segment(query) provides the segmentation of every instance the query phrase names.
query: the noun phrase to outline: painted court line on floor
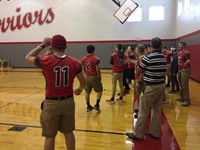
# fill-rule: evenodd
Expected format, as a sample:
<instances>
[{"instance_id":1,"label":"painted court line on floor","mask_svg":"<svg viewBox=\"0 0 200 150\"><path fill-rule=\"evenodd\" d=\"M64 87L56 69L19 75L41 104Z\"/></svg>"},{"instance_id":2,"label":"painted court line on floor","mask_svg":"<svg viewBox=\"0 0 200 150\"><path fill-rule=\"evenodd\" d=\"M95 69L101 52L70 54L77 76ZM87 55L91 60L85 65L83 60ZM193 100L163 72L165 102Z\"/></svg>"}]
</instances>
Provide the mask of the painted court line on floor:
<instances>
[{"instance_id":1,"label":"painted court line on floor","mask_svg":"<svg viewBox=\"0 0 200 150\"><path fill-rule=\"evenodd\" d=\"M89 130L79 129L75 129L75 131L86 132L96 133L109 134L124 135L125 135L125 133L115 132L104 131L94 130ZM2 123L1 121L0 125L9 126L26 127L24 128L41 128L41 126L27 125L20 124L6 123Z\"/></svg>"}]
</instances>

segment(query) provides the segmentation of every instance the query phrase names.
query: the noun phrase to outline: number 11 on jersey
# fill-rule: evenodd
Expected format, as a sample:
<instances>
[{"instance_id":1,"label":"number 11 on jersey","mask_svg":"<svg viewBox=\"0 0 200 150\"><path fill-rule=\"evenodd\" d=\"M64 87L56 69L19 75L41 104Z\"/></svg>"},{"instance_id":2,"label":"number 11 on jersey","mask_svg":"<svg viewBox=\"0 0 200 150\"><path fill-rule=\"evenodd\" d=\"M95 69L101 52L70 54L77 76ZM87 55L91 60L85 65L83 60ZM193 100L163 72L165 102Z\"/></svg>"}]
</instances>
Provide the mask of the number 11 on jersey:
<instances>
[{"instance_id":1,"label":"number 11 on jersey","mask_svg":"<svg viewBox=\"0 0 200 150\"><path fill-rule=\"evenodd\" d=\"M55 86L58 87L62 87L60 86L67 87L68 86L69 78L69 66L63 66L65 67L58 66L56 67L54 67L54 72L56 73L55 80ZM62 79L63 77L63 85L61 85L62 83L61 84Z\"/></svg>"}]
</instances>

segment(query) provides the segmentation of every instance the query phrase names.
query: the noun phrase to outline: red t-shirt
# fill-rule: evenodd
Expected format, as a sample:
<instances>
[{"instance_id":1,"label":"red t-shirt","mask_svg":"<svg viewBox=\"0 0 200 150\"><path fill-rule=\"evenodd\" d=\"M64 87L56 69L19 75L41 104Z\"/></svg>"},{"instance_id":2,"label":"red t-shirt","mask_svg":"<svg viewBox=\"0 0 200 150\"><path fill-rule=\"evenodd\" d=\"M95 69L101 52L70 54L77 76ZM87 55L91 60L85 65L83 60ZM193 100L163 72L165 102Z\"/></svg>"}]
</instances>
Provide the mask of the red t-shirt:
<instances>
[{"instance_id":1,"label":"red t-shirt","mask_svg":"<svg viewBox=\"0 0 200 150\"><path fill-rule=\"evenodd\" d=\"M132 54L127 54L127 58L132 59L136 59L136 57L134 53L130 53ZM128 64L128 68L134 69L135 67L135 65L134 64L129 62Z\"/></svg>"},{"instance_id":2,"label":"red t-shirt","mask_svg":"<svg viewBox=\"0 0 200 150\"><path fill-rule=\"evenodd\" d=\"M56 97L69 96L73 95L73 84L75 76L82 71L82 69L80 61L79 61L74 58L70 56L65 55L61 58L58 58L54 55L48 55L44 56L39 56L35 58L35 64L36 66L41 68L46 81L46 96L49 97Z\"/></svg>"},{"instance_id":3,"label":"red t-shirt","mask_svg":"<svg viewBox=\"0 0 200 150\"><path fill-rule=\"evenodd\" d=\"M167 53L164 54L165 58L166 58L167 64L170 64L171 59L169 58L173 55L172 54L167 52Z\"/></svg>"},{"instance_id":4,"label":"red t-shirt","mask_svg":"<svg viewBox=\"0 0 200 150\"><path fill-rule=\"evenodd\" d=\"M135 65L136 70L135 73L135 79L139 79L140 74L138 72L137 68L139 65L144 55L143 55L139 57L136 64Z\"/></svg>"},{"instance_id":5,"label":"red t-shirt","mask_svg":"<svg viewBox=\"0 0 200 150\"><path fill-rule=\"evenodd\" d=\"M119 72L123 72L123 71L125 67L124 61L125 57L123 54L123 52L114 52L111 56L111 60L110 61L112 65L112 72L115 73Z\"/></svg>"},{"instance_id":6,"label":"red t-shirt","mask_svg":"<svg viewBox=\"0 0 200 150\"><path fill-rule=\"evenodd\" d=\"M183 69L184 67L184 63L189 59L190 61L191 57L191 56L189 52L190 51L184 50L178 53L178 64L179 70ZM187 68L191 68L191 64L189 63L188 62Z\"/></svg>"},{"instance_id":7,"label":"red t-shirt","mask_svg":"<svg viewBox=\"0 0 200 150\"><path fill-rule=\"evenodd\" d=\"M83 57L82 62L83 70L84 68L84 73L87 75L97 76L96 65L100 63L100 59L97 57L91 54L86 55L88 56Z\"/></svg>"}]
</instances>

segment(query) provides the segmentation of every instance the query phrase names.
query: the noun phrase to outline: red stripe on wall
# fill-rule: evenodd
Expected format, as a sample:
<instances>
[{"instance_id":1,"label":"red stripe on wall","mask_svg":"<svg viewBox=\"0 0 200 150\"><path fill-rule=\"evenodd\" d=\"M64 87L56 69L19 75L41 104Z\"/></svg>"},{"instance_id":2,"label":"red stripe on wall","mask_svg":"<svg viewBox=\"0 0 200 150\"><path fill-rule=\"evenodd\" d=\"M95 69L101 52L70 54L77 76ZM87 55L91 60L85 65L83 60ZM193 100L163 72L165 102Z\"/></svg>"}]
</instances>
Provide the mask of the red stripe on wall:
<instances>
[{"instance_id":1,"label":"red stripe on wall","mask_svg":"<svg viewBox=\"0 0 200 150\"><path fill-rule=\"evenodd\" d=\"M188 49L191 55L191 66L192 70L191 77L192 78L196 80L200 81L200 71L199 67L200 61L199 55L200 57L200 44L196 44L198 45L188 45L187 47L187 51Z\"/></svg>"},{"instance_id":2,"label":"red stripe on wall","mask_svg":"<svg viewBox=\"0 0 200 150\"><path fill-rule=\"evenodd\" d=\"M85 44L90 43L132 43L132 42L136 43L138 42L142 42L146 43L152 41L149 39L146 39L142 40L107 40L91 41L69 41L66 43L73 44L83 44L87 43ZM35 42L0 42L0 44L39 44L42 42L37 41ZM164 43L165 42L173 42L176 40L174 39L162 39Z\"/></svg>"},{"instance_id":3,"label":"red stripe on wall","mask_svg":"<svg viewBox=\"0 0 200 150\"><path fill-rule=\"evenodd\" d=\"M193 32L179 37L178 36L177 40L181 40L187 38L200 34L200 30Z\"/></svg>"},{"instance_id":4,"label":"red stripe on wall","mask_svg":"<svg viewBox=\"0 0 200 150\"><path fill-rule=\"evenodd\" d=\"M88 41L90 40L86 41L68 41L69 44L77 44L92 43L124 43L139 42L149 42L152 40L150 39L146 39L142 40L102 40ZM171 39L162 39L164 43L165 42L173 42L177 40L181 40L185 38L186 38L200 34L200 30L197 30L197 31L181 36L177 38ZM37 41L33 42L0 42L0 44L37 44L41 43L40 41Z\"/></svg>"}]
</instances>

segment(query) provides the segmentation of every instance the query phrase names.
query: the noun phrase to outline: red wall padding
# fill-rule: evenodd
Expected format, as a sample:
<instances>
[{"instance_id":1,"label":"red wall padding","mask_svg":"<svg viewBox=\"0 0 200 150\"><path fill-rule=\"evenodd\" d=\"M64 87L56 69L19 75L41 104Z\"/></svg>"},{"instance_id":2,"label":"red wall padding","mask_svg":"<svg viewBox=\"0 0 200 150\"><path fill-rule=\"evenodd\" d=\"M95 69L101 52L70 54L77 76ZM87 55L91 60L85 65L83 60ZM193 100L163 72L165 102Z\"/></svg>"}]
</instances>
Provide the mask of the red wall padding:
<instances>
[{"instance_id":1,"label":"red wall padding","mask_svg":"<svg viewBox=\"0 0 200 150\"><path fill-rule=\"evenodd\" d=\"M192 70L191 77L196 80L200 81L200 44L196 45L188 45L187 47L187 51L188 49L191 55L191 64Z\"/></svg>"}]
</instances>

